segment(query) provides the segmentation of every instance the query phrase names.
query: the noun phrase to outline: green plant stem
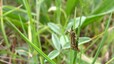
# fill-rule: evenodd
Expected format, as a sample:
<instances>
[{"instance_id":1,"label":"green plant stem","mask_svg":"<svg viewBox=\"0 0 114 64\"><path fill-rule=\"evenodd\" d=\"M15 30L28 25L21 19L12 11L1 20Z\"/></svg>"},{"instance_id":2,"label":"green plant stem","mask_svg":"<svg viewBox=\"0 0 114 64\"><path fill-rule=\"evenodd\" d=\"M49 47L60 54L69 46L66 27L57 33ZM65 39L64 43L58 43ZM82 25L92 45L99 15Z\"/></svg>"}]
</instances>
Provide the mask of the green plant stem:
<instances>
[{"instance_id":1,"label":"green plant stem","mask_svg":"<svg viewBox=\"0 0 114 64\"><path fill-rule=\"evenodd\" d=\"M8 41L7 37L4 26L3 15L2 17L3 14L2 9L0 11L1 11L0 15L1 19L1 28L4 39L7 46L8 48L10 45ZM2 8L2 0L1 1L1 8Z\"/></svg>"},{"instance_id":2,"label":"green plant stem","mask_svg":"<svg viewBox=\"0 0 114 64\"><path fill-rule=\"evenodd\" d=\"M110 64L113 60L114 62L114 57L107 62L106 63L106 64Z\"/></svg>"},{"instance_id":3,"label":"green plant stem","mask_svg":"<svg viewBox=\"0 0 114 64\"><path fill-rule=\"evenodd\" d=\"M21 5L17 7L3 14L2 16L6 16L11 13L21 8L23 6Z\"/></svg>"},{"instance_id":4,"label":"green plant stem","mask_svg":"<svg viewBox=\"0 0 114 64\"><path fill-rule=\"evenodd\" d=\"M80 50L79 59L78 63L81 64L81 60L83 51L81 51ZM82 50L82 48L80 49Z\"/></svg>"},{"instance_id":5,"label":"green plant stem","mask_svg":"<svg viewBox=\"0 0 114 64\"><path fill-rule=\"evenodd\" d=\"M84 50L84 53L93 46L96 42L101 36L98 36L97 38L93 40L91 44Z\"/></svg>"},{"instance_id":6,"label":"green plant stem","mask_svg":"<svg viewBox=\"0 0 114 64\"><path fill-rule=\"evenodd\" d=\"M73 60L73 64L76 63L77 55L77 51L73 50L74 54ZM73 28L74 30L76 23L76 9L75 7L75 9L74 20L75 18ZM76 45L78 45L78 41L77 38L79 37L76 37L76 43L75 41ZM79 31L79 30L78 29L78 31ZM79 35L79 34L78 33L78 35ZM76 35L75 34L75 36L76 36Z\"/></svg>"},{"instance_id":7,"label":"green plant stem","mask_svg":"<svg viewBox=\"0 0 114 64\"><path fill-rule=\"evenodd\" d=\"M42 4L43 0L36 0L36 15L37 13L36 18L37 22L36 27L37 27L37 31L39 31L39 23L40 25L39 20L40 10L41 2ZM40 40L40 34L39 33L35 36L39 39L37 39L38 41L38 46L42 51ZM42 57L40 56L39 55L40 63L43 64L44 64L44 61Z\"/></svg>"},{"instance_id":8,"label":"green plant stem","mask_svg":"<svg viewBox=\"0 0 114 64\"><path fill-rule=\"evenodd\" d=\"M73 64L76 63L77 55L77 51L74 51L73 63Z\"/></svg>"},{"instance_id":9,"label":"green plant stem","mask_svg":"<svg viewBox=\"0 0 114 64\"><path fill-rule=\"evenodd\" d=\"M41 47L39 33L37 37L36 32L36 28L35 27L37 26L37 30L38 32L38 28L39 22L38 24L39 20L39 16L40 8L40 3L42 3L38 0L36 0L36 4L37 6L35 7L38 7L37 14L37 22L38 20L37 25L35 24L33 22L31 13L31 9L30 5L27 0L23 0L24 5L27 11L27 12L29 19L30 23L29 24L29 33L28 31L29 35L28 33L29 38L31 41L32 42L36 45L37 45L40 50L41 50ZM44 63L42 58L43 57L39 56L40 62L42 64ZM36 59L37 54L36 56L35 54L34 59Z\"/></svg>"},{"instance_id":10,"label":"green plant stem","mask_svg":"<svg viewBox=\"0 0 114 64\"><path fill-rule=\"evenodd\" d=\"M27 36L27 34L23 23L20 15L19 14L19 18L21 23L22 29L25 35Z\"/></svg>"},{"instance_id":11,"label":"green plant stem","mask_svg":"<svg viewBox=\"0 0 114 64\"><path fill-rule=\"evenodd\" d=\"M6 19L9 23L20 35L26 42L30 45L42 56L48 61L52 64L57 64L55 62L50 59L47 55L40 50L40 48L39 48L34 44L24 35L19 31L17 27L13 24L6 18Z\"/></svg>"},{"instance_id":12,"label":"green plant stem","mask_svg":"<svg viewBox=\"0 0 114 64\"><path fill-rule=\"evenodd\" d=\"M61 0L56 0L56 5L57 9L56 14L57 16L56 21L59 23L57 24L62 24L60 23L61 11Z\"/></svg>"},{"instance_id":13,"label":"green plant stem","mask_svg":"<svg viewBox=\"0 0 114 64\"><path fill-rule=\"evenodd\" d=\"M97 51L96 53L93 61L92 64L94 64L101 50L103 45L104 45L104 41L106 40L108 32L108 28L110 24L111 16L112 18L112 13L111 13L108 21L107 22L106 27L104 32L104 36L101 41Z\"/></svg>"}]
</instances>

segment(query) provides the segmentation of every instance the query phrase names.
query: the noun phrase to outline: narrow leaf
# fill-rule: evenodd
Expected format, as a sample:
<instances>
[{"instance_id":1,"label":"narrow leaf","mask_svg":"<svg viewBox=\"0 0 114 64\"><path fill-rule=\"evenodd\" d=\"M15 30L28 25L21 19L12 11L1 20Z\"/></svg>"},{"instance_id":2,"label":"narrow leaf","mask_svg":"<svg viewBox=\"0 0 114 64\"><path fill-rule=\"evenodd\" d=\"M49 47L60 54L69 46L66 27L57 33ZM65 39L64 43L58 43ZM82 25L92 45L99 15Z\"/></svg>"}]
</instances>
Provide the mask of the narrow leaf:
<instances>
[{"instance_id":1,"label":"narrow leaf","mask_svg":"<svg viewBox=\"0 0 114 64\"><path fill-rule=\"evenodd\" d=\"M95 23L97 19L97 21L105 15L110 13L114 11L114 0L103 0L101 4L88 16L87 17L87 18L83 24L83 26L88 26L86 25L93 23L94 21ZM107 4L108 3L110 4Z\"/></svg>"},{"instance_id":2,"label":"narrow leaf","mask_svg":"<svg viewBox=\"0 0 114 64\"><path fill-rule=\"evenodd\" d=\"M66 10L65 10L67 15L69 16L75 7L75 6L78 2L78 0L68 0L66 6Z\"/></svg>"},{"instance_id":3,"label":"narrow leaf","mask_svg":"<svg viewBox=\"0 0 114 64\"><path fill-rule=\"evenodd\" d=\"M58 50L55 50L51 51L48 55L49 58L52 59L56 58L60 53Z\"/></svg>"},{"instance_id":4,"label":"narrow leaf","mask_svg":"<svg viewBox=\"0 0 114 64\"><path fill-rule=\"evenodd\" d=\"M78 28L80 21L80 17L78 17L74 19L70 19L70 20L67 26L66 30L68 30L75 24L73 23L77 23L75 25L75 29ZM82 25L86 19L85 15L84 17L83 15L81 18L81 24L79 25Z\"/></svg>"},{"instance_id":5,"label":"narrow leaf","mask_svg":"<svg viewBox=\"0 0 114 64\"><path fill-rule=\"evenodd\" d=\"M56 33L60 35L61 33L60 27L53 23L48 23L48 25L50 28L52 30Z\"/></svg>"},{"instance_id":6,"label":"narrow leaf","mask_svg":"<svg viewBox=\"0 0 114 64\"><path fill-rule=\"evenodd\" d=\"M56 34L53 33L52 36L52 41L54 45L54 47L58 50L62 49L61 48L59 39Z\"/></svg>"},{"instance_id":7,"label":"narrow leaf","mask_svg":"<svg viewBox=\"0 0 114 64\"><path fill-rule=\"evenodd\" d=\"M86 37L80 37L79 40L79 45L86 43L92 40L90 39L92 38Z\"/></svg>"},{"instance_id":8,"label":"narrow leaf","mask_svg":"<svg viewBox=\"0 0 114 64\"><path fill-rule=\"evenodd\" d=\"M70 48L65 45L69 43L69 40L67 36L63 36L63 34L60 38L60 44L62 45L62 49L63 49Z\"/></svg>"}]
</instances>

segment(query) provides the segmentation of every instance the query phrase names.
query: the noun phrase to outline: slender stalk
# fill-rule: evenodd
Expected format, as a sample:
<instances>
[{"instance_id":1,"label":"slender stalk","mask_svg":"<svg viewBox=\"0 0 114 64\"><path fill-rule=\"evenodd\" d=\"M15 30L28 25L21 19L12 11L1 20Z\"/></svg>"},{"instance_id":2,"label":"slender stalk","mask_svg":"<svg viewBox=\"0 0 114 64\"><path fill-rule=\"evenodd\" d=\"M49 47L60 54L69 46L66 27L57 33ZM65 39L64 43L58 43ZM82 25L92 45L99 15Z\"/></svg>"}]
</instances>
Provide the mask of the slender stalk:
<instances>
[{"instance_id":1,"label":"slender stalk","mask_svg":"<svg viewBox=\"0 0 114 64\"><path fill-rule=\"evenodd\" d=\"M61 0L56 0L56 8L57 6L56 14L57 16L56 21L59 23L57 24L62 24L60 22L61 12L60 7L61 9Z\"/></svg>"},{"instance_id":2,"label":"slender stalk","mask_svg":"<svg viewBox=\"0 0 114 64\"><path fill-rule=\"evenodd\" d=\"M27 36L27 34L23 23L20 15L19 16L19 17L21 24L24 34Z\"/></svg>"},{"instance_id":3,"label":"slender stalk","mask_svg":"<svg viewBox=\"0 0 114 64\"><path fill-rule=\"evenodd\" d=\"M78 52L77 51L73 51L74 55L73 62L73 64L76 63L77 55Z\"/></svg>"},{"instance_id":4,"label":"slender stalk","mask_svg":"<svg viewBox=\"0 0 114 64\"><path fill-rule=\"evenodd\" d=\"M37 19L36 17L37 23L38 24L33 23L31 12L30 4L29 4L27 0L23 0L23 2L27 11L28 16L30 21L29 22L28 31L29 29L28 34L29 38L31 41L32 42L36 45L37 45L38 48L41 49L40 37L39 36L41 35L38 34L36 35L37 30L38 32L39 20L40 10L40 6L43 0L36 0L36 10L37 16L36 14ZM40 63L43 64L44 63L43 58L40 56L39 55ZM36 58L38 58L36 56L38 55L36 54L35 53L34 59L37 60ZM37 27L37 28L36 29L36 27ZM37 37L37 35L38 35L38 36ZM36 62L36 61L35 60L35 62Z\"/></svg>"},{"instance_id":5,"label":"slender stalk","mask_svg":"<svg viewBox=\"0 0 114 64\"><path fill-rule=\"evenodd\" d=\"M109 19L106 24L106 27L104 32L104 36L101 41L97 51L96 53L93 61L92 64L94 64L102 48L104 44L105 39L106 40L108 32L108 28L110 24L111 16L112 18L112 14L111 12Z\"/></svg>"},{"instance_id":6,"label":"slender stalk","mask_svg":"<svg viewBox=\"0 0 114 64\"><path fill-rule=\"evenodd\" d=\"M72 52L74 53L73 64L76 63L77 53L77 51ZM74 21L73 29L75 29L76 21L76 7L75 10ZM77 40L77 36L76 39L76 43L75 41L76 45L78 41ZM75 34L75 36L76 36L76 35Z\"/></svg>"},{"instance_id":7,"label":"slender stalk","mask_svg":"<svg viewBox=\"0 0 114 64\"><path fill-rule=\"evenodd\" d=\"M48 61L52 64L57 64L49 58L46 54L42 52L40 48L39 48L34 44L23 34L19 31L17 27L13 24L6 18L6 19L9 23L20 35L26 42L30 45L42 56Z\"/></svg>"},{"instance_id":8,"label":"slender stalk","mask_svg":"<svg viewBox=\"0 0 114 64\"><path fill-rule=\"evenodd\" d=\"M106 64L110 64L113 60L114 62L114 57L107 62L106 63Z\"/></svg>"},{"instance_id":9,"label":"slender stalk","mask_svg":"<svg viewBox=\"0 0 114 64\"><path fill-rule=\"evenodd\" d=\"M3 18L2 14L3 15L2 7L3 3L2 5L2 0L0 2L0 9L1 7L0 11L1 23L1 29L5 42L8 48L10 45L6 34L5 29Z\"/></svg>"},{"instance_id":10,"label":"slender stalk","mask_svg":"<svg viewBox=\"0 0 114 64\"><path fill-rule=\"evenodd\" d=\"M34 33L32 34L33 21L32 22L31 9L28 2L28 0L23 0L23 2L26 9L27 10L27 13L29 18L29 21L28 21L28 38L30 40L30 42L34 41L32 40L33 38L32 38L33 37L32 35L33 35ZM29 48L29 53L32 53L32 49L31 48ZM34 55L32 58L34 58L35 59ZM30 57L28 57L30 59ZM29 46L30 47L30 46Z\"/></svg>"},{"instance_id":11,"label":"slender stalk","mask_svg":"<svg viewBox=\"0 0 114 64\"><path fill-rule=\"evenodd\" d=\"M20 9L22 6L22 5L19 6L3 14L2 16L6 16L11 13L15 11Z\"/></svg>"},{"instance_id":12,"label":"slender stalk","mask_svg":"<svg viewBox=\"0 0 114 64\"><path fill-rule=\"evenodd\" d=\"M43 0L36 0L36 15L37 13L36 18L37 22L36 27L37 27L37 31L39 31L39 22L40 10L41 2L42 4ZM36 36L38 39L37 38L38 42L38 46L42 51L40 40L40 34L37 34ZM41 64L44 64L44 61L42 57L41 56L39 57Z\"/></svg>"}]
</instances>

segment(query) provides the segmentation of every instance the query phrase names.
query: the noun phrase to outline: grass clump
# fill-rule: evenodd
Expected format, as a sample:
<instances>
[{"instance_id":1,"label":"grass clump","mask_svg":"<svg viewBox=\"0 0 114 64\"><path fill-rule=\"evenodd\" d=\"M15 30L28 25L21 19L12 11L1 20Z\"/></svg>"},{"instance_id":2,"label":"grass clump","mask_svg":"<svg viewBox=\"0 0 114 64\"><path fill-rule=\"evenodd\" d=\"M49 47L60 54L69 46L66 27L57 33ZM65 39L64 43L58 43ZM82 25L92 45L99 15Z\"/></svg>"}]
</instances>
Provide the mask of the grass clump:
<instances>
[{"instance_id":1,"label":"grass clump","mask_svg":"<svg viewBox=\"0 0 114 64\"><path fill-rule=\"evenodd\" d=\"M114 6L113 8L114 1L112 0L54 0L56 1L50 0L14 0L16 1L8 0L0 0L0 20L1 18L0 25L0 64L8 63L17 64L17 63L22 64L86 64L113 64L113 56L114 50L113 52L114 45L113 47L114 36L113 31L114 27L113 16ZM71 30L73 31L72 36L71 34Z\"/></svg>"}]
</instances>

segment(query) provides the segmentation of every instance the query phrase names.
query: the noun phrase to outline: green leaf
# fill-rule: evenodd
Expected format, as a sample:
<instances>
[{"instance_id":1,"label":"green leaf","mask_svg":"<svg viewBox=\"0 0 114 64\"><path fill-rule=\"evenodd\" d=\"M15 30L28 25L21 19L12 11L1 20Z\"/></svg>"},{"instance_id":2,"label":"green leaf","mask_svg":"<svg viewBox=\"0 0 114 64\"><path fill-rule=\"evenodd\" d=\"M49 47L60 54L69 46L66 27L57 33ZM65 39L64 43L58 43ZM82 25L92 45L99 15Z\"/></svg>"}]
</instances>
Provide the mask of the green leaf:
<instances>
[{"instance_id":1,"label":"green leaf","mask_svg":"<svg viewBox=\"0 0 114 64\"><path fill-rule=\"evenodd\" d=\"M103 17L103 16L110 13L114 11L114 0L103 0L101 4L88 16L87 17L87 18L83 24L83 26L87 26L87 25L92 23L95 22L97 21L95 20L99 21L97 20ZM108 3L108 4L107 5L107 3Z\"/></svg>"},{"instance_id":2,"label":"green leaf","mask_svg":"<svg viewBox=\"0 0 114 64\"><path fill-rule=\"evenodd\" d=\"M15 52L20 55L26 56L30 55L31 56L33 55L29 52L28 51L28 47L27 47L21 46L23 47L16 47Z\"/></svg>"},{"instance_id":3,"label":"green leaf","mask_svg":"<svg viewBox=\"0 0 114 64\"><path fill-rule=\"evenodd\" d=\"M32 44L34 43L30 41L24 34L20 32L16 26L7 19L7 20L9 23L14 29L17 33L19 33L20 36L30 45L42 56L52 64L57 64L49 58L43 51L42 53L42 50L38 48L35 44Z\"/></svg>"},{"instance_id":4,"label":"green leaf","mask_svg":"<svg viewBox=\"0 0 114 64\"><path fill-rule=\"evenodd\" d=\"M25 22L27 21L26 16L26 12L23 11L26 11L18 8L20 7L7 6L3 6L3 14L4 12L3 16L6 16L15 20L19 20L18 14L19 15L21 15L22 21Z\"/></svg>"},{"instance_id":5,"label":"green leaf","mask_svg":"<svg viewBox=\"0 0 114 64\"><path fill-rule=\"evenodd\" d=\"M63 36L62 36L60 41L62 43L61 45L64 47L61 49L66 49L70 48L70 39L68 39L68 42L67 40L68 36L65 37L67 42L64 41L61 41L61 40L65 40ZM81 45L87 43L92 40L91 38L87 37L79 37L79 44L77 45ZM63 46L63 45L64 45L65 46Z\"/></svg>"},{"instance_id":6,"label":"green leaf","mask_svg":"<svg viewBox=\"0 0 114 64\"><path fill-rule=\"evenodd\" d=\"M52 30L57 34L61 35L61 31L60 27L53 23L48 23L48 25L50 28Z\"/></svg>"},{"instance_id":7,"label":"green leaf","mask_svg":"<svg viewBox=\"0 0 114 64\"><path fill-rule=\"evenodd\" d=\"M55 50L51 51L48 55L49 58L52 59L56 58L60 53L58 50Z\"/></svg>"},{"instance_id":8,"label":"green leaf","mask_svg":"<svg viewBox=\"0 0 114 64\"><path fill-rule=\"evenodd\" d=\"M52 41L54 45L54 47L58 50L62 49L61 48L60 42L59 39L56 34L53 33L52 36Z\"/></svg>"},{"instance_id":9,"label":"green leaf","mask_svg":"<svg viewBox=\"0 0 114 64\"><path fill-rule=\"evenodd\" d=\"M28 52L22 49L18 50L20 49L16 50L16 53L20 54L18 55L28 56L30 54Z\"/></svg>"},{"instance_id":10,"label":"green leaf","mask_svg":"<svg viewBox=\"0 0 114 64\"><path fill-rule=\"evenodd\" d=\"M8 17L9 20L15 25L20 28L22 28L21 23L19 20L15 20L11 18ZM28 25L27 24L23 22L23 24L26 31L28 27L27 28ZM10 23L5 22L8 24ZM6 20L5 18L4 20ZM9 24L9 26L10 26L10 25Z\"/></svg>"},{"instance_id":11,"label":"green leaf","mask_svg":"<svg viewBox=\"0 0 114 64\"><path fill-rule=\"evenodd\" d=\"M66 31L69 30L70 30L70 28L75 24L73 23L77 23L75 25L75 29L78 28L80 20L80 17L76 17L78 18L72 19L70 20L67 26ZM83 15L81 18L81 24L79 25L82 25L86 19L85 15L84 17ZM75 20L76 20L76 21L75 22Z\"/></svg>"},{"instance_id":12,"label":"green leaf","mask_svg":"<svg viewBox=\"0 0 114 64\"><path fill-rule=\"evenodd\" d=\"M65 36L62 35L60 38L60 44L62 45L62 49L66 49L70 47L65 44L69 44L70 43L68 38L65 34Z\"/></svg>"},{"instance_id":13,"label":"green leaf","mask_svg":"<svg viewBox=\"0 0 114 64\"><path fill-rule=\"evenodd\" d=\"M81 45L88 42L92 40L91 38L87 37L80 37L79 40L79 45Z\"/></svg>"},{"instance_id":14,"label":"green leaf","mask_svg":"<svg viewBox=\"0 0 114 64\"><path fill-rule=\"evenodd\" d=\"M67 16L69 16L75 7L76 4L79 3L78 0L68 0L66 6L66 11L65 9Z\"/></svg>"},{"instance_id":15,"label":"green leaf","mask_svg":"<svg viewBox=\"0 0 114 64\"><path fill-rule=\"evenodd\" d=\"M113 11L114 11L114 0L103 0L101 4L94 10L92 14L97 14L110 11L110 12ZM108 3L110 4L107 4Z\"/></svg>"}]
</instances>

